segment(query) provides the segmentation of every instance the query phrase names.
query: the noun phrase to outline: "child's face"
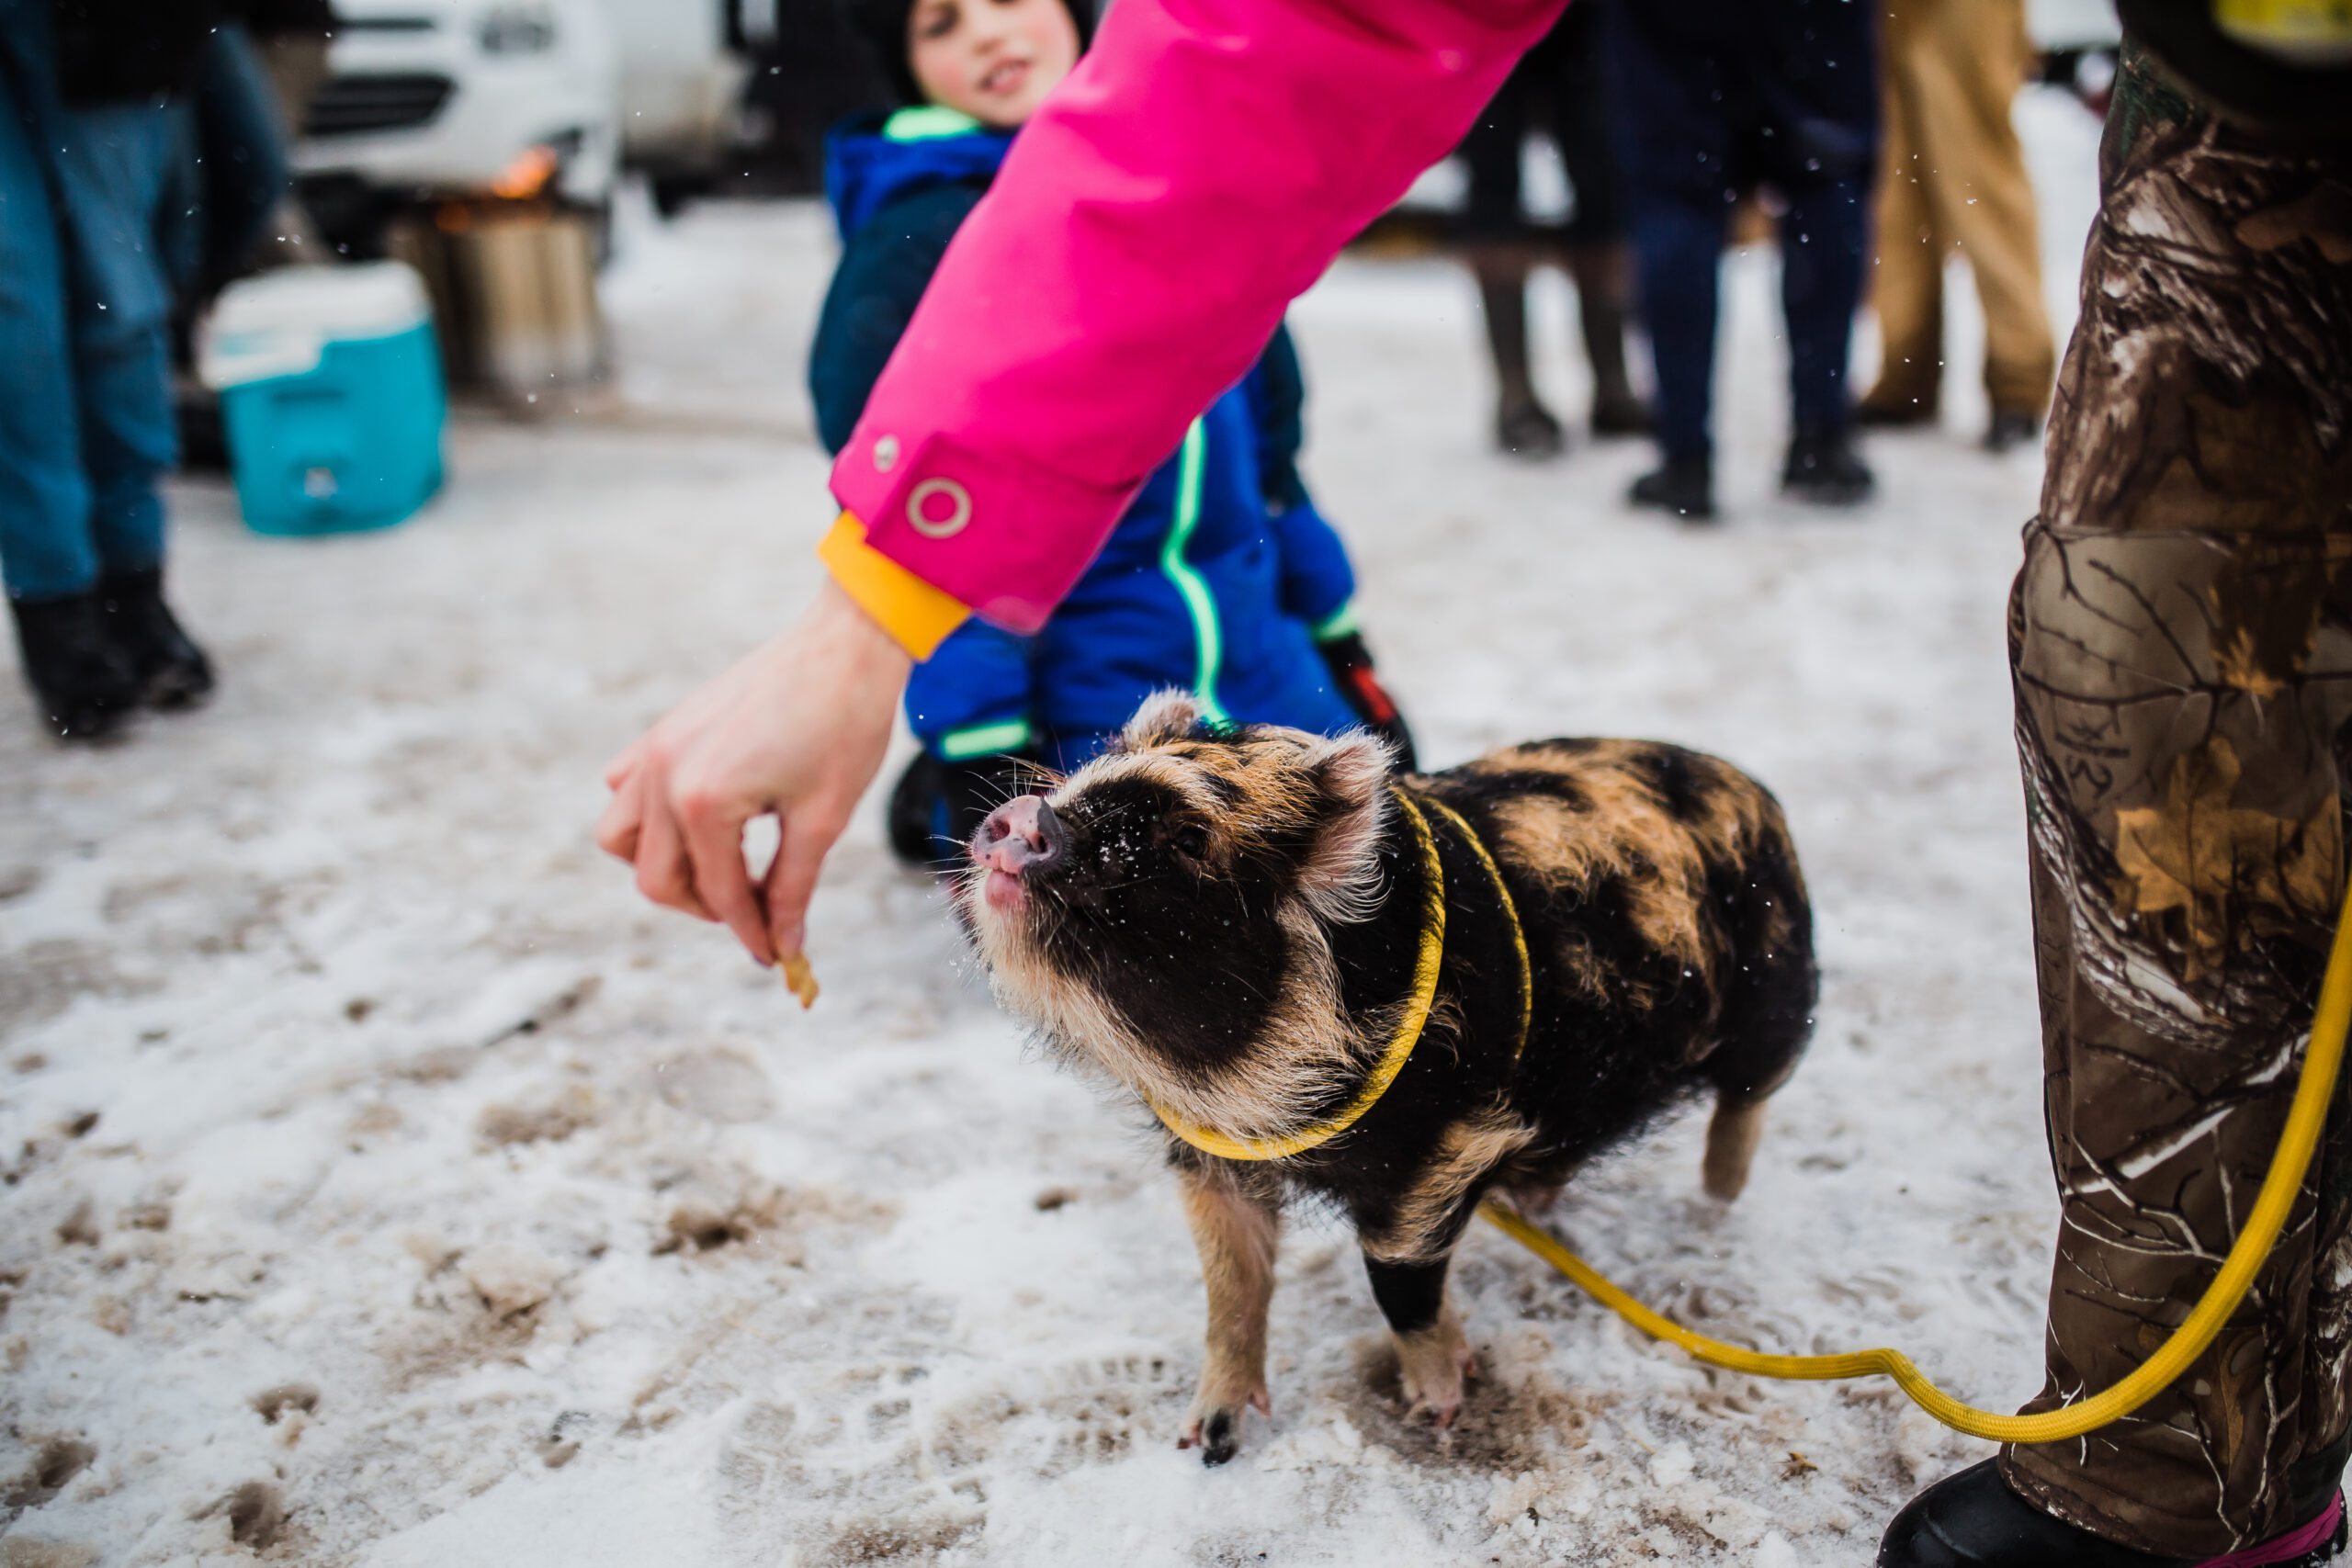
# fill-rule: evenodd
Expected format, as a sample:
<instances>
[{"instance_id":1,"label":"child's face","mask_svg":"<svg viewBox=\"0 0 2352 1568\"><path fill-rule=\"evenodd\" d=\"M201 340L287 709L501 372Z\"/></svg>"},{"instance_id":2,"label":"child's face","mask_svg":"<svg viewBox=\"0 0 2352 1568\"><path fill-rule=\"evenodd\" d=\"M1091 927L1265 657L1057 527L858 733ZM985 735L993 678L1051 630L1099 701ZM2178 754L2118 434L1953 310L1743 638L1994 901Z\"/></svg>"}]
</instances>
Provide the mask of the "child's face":
<instances>
[{"instance_id":1,"label":"child's face","mask_svg":"<svg viewBox=\"0 0 2352 1568\"><path fill-rule=\"evenodd\" d=\"M1078 32L1063 0L918 0L909 18L910 65L927 97L993 128L1009 130L1023 123L1074 67L1079 51Z\"/></svg>"}]
</instances>

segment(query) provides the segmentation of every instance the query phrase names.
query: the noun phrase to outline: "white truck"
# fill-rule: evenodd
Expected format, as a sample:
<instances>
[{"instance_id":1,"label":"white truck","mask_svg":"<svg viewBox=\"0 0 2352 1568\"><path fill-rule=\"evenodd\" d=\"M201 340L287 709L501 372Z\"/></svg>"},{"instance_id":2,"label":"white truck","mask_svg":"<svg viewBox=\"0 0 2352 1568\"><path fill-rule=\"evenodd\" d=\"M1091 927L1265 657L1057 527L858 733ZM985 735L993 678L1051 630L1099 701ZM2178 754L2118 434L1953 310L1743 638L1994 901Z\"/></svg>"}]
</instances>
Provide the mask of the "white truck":
<instances>
[{"instance_id":1,"label":"white truck","mask_svg":"<svg viewBox=\"0 0 2352 1568\"><path fill-rule=\"evenodd\" d=\"M747 66L743 50L773 15L769 0L335 0L336 23L328 55L328 77L303 116L294 159L308 200L329 241L364 254L375 249L385 221L403 209L452 198L551 196L602 228L622 168L644 168L664 209L709 176L729 143Z\"/></svg>"}]
</instances>

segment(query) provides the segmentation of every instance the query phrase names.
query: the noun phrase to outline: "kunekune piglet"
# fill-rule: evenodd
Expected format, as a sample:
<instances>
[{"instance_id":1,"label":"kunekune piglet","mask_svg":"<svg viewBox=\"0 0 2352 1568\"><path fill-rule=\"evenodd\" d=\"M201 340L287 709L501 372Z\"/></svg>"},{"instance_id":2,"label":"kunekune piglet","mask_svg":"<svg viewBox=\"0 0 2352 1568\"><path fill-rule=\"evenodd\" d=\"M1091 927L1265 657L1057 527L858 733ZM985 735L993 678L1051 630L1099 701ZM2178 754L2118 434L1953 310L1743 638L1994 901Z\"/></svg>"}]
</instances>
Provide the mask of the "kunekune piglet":
<instances>
[{"instance_id":1,"label":"kunekune piglet","mask_svg":"<svg viewBox=\"0 0 2352 1568\"><path fill-rule=\"evenodd\" d=\"M1162 1122L1207 1284L1205 1368L1183 1442L1218 1464L1237 1450L1244 1407L1271 1408L1263 1362L1279 1215L1286 1198L1319 1199L1352 1219L1376 1300L1394 1333L1409 1411L1442 1427L1456 1416L1473 1357L1444 1291L1450 1255L1481 1199L1501 1193L1530 1208L1550 1201L1575 1169L1692 1096L1713 1096L1702 1179L1725 1201L1744 1186L1768 1098L1788 1078L1808 1039L1817 986L1807 897L1780 807L1763 787L1724 761L1668 744L1568 739L1512 747L1434 776L1398 776L1374 738L1205 725L1191 699L1169 694L1146 704L1115 746L1050 790L1008 801L979 829L956 895L1001 1001L1069 1058L1107 1073L1142 1098Z\"/></svg>"}]
</instances>

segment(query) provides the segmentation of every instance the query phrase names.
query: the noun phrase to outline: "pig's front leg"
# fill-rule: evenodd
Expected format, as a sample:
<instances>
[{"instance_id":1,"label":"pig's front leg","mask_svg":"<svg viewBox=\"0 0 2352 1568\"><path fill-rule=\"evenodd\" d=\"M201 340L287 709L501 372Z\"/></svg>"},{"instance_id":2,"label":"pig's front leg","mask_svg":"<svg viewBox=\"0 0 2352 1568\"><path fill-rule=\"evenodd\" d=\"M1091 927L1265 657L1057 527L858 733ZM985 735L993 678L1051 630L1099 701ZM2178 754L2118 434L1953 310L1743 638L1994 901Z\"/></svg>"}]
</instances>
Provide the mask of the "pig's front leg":
<instances>
[{"instance_id":1,"label":"pig's front leg","mask_svg":"<svg viewBox=\"0 0 2352 1568\"><path fill-rule=\"evenodd\" d=\"M1208 1307L1205 1363L1200 1388L1179 1447L1200 1447L1204 1465L1221 1465L1238 1451L1245 1406L1271 1414L1265 1373L1266 1334L1280 1216L1270 1194L1250 1190L1222 1168L1206 1166L1180 1170L1184 1207L1203 1268Z\"/></svg>"},{"instance_id":2,"label":"pig's front leg","mask_svg":"<svg viewBox=\"0 0 2352 1568\"><path fill-rule=\"evenodd\" d=\"M1401 1385L1409 1416L1424 1418L1440 1430L1450 1427L1461 1408L1465 1377L1475 1373L1474 1359L1458 1319L1445 1296L1450 1251L1432 1261L1388 1262L1367 1255L1365 1261L1374 1296L1392 1329L1399 1359Z\"/></svg>"}]
</instances>

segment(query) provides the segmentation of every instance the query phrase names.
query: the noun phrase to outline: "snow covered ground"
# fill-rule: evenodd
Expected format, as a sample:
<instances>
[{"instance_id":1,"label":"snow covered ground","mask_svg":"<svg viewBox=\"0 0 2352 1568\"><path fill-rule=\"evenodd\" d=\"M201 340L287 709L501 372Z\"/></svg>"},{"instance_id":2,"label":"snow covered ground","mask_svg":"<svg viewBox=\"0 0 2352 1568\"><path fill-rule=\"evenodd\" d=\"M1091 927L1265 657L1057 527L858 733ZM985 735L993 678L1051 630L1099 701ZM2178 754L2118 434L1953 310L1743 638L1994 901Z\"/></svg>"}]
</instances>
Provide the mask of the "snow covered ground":
<instances>
[{"instance_id":1,"label":"snow covered ground","mask_svg":"<svg viewBox=\"0 0 2352 1568\"><path fill-rule=\"evenodd\" d=\"M1918 1483L1977 1456L1877 1384L1770 1385L1706 1371L1640 1340L1491 1232L1464 1245L1454 1288L1487 1372L1456 1432L1441 1440L1402 1421L1384 1333L1346 1235L1309 1221L1288 1236L1274 1311L1274 1416L1217 1472L1172 1447L1198 1364L1203 1299L1190 1243L1141 1118L1038 1059L987 1001L934 892L893 868L870 819L834 857L811 941L826 997L805 1016L719 933L646 907L589 842L604 757L807 596L826 503L799 370L831 243L812 209L716 206L637 235L611 279L619 394L535 423L462 419L447 495L401 530L304 546L246 535L219 486L176 488L180 596L226 672L217 704L99 751L41 744L12 694L0 709L0 1564L1866 1564L1883 1517ZM1772 497L1782 422L1770 259L1734 262L1724 387L1727 524L1700 535L1620 508L1640 449L1589 446L1545 468L1491 456L1471 286L1440 264L1343 263L1295 313L1315 391L1310 477L1357 547L1370 635L1437 764L1510 739L1569 732L1661 736L1716 750L1758 772L1788 803L1816 897L1826 981L1815 1049L1781 1100L1748 1196L1721 1213L1697 1195L1698 1127L1682 1123L1579 1184L1555 1218L1575 1243L1640 1293L1721 1336L1798 1350L1899 1343L1963 1395L2003 1407L2033 1392L2052 1227L2001 610L2039 461L1979 454L1973 302L1958 293L1948 430L1873 441L1884 498L1862 516L1820 517ZM2063 332L2091 198L2095 125L2064 99L2022 106L2044 197L2049 293ZM1544 295L1549 384L1576 409L1565 295Z\"/></svg>"}]
</instances>

